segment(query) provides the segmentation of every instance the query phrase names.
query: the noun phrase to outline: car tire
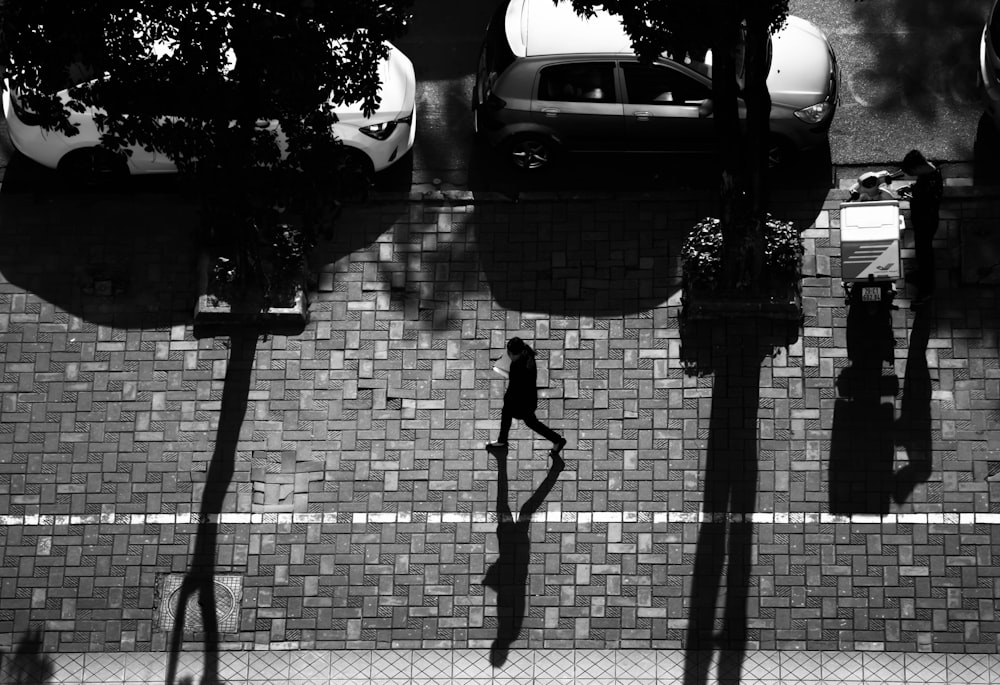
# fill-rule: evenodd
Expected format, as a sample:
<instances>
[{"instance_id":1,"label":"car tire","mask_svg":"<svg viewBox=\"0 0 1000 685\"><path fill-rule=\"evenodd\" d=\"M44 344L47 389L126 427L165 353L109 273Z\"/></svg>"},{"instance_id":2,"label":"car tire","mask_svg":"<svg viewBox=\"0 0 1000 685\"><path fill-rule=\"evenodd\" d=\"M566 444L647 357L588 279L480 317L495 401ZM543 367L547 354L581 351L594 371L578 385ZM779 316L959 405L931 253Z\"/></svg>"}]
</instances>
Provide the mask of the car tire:
<instances>
[{"instance_id":1,"label":"car tire","mask_svg":"<svg viewBox=\"0 0 1000 685\"><path fill-rule=\"evenodd\" d=\"M337 172L338 196L343 200L364 202L369 196L374 184L374 165L367 155L359 151L351 149L345 149Z\"/></svg>"},{"instance_id":2,"label":"car tire","mask_svg":"<svg viewBox=\"0 0 1000 685\"><path fill-rule=\"evenodd\" d=\"M74 150L63 156L58 163L57 170L64 181L79 188L92 188L123 179L128 176L128 169L126 161L122 156L104 148L96 147L88 147Z\"/></svg>"},{"instance_id":3,"label":"car tire","mask_svg":"<svg viewBox=\"0 0 1000 685\"><path fill-rule=\"evenodd\" d=\"M518 170L528 172L540 171L551 166L557 153L556 142L549 137L541 134L533 134L527 133L512 136L505 146L508 160Z\"/></svg>"},{"instance_id":4,"label":"car tire","mask_svg":"<svg viewBox=\"0 0 1000 685\"><path fill-rule=\"evenodd\" d=\"M787 168L796 156L796 151L794 147L788 140L781 136L777 135L771 135L768 140L768 168L773 170Z\"/></svg>"}]
</instances>

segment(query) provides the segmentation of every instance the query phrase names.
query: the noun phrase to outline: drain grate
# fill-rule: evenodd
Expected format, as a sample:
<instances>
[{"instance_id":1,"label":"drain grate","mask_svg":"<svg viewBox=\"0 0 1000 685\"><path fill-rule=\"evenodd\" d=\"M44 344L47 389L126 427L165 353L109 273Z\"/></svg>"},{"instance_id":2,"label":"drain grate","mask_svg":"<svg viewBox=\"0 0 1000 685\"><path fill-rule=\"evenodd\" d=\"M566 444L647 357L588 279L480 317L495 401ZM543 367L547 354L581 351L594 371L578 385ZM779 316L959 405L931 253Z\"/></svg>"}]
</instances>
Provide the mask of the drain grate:
<instances>
[{"instance_id":1,"label":"drain grate","mask_svg":"<svg viewBox=\"0 0 1000 685\"><path fill-rule=\"evenodd\" d=\"M214 593L213 607L219 633L236 633L238 629L239 614L243 584L243 577L238 575L217 575L212 578ZM185 574L168 574L160 577L158 584L158 594L156 628L167 633L175 629ZM201 601L201 593L196 590L187 595L183 628L184 634L199 634L204 632L204 626Z\"/></svg>"}]
</instances>

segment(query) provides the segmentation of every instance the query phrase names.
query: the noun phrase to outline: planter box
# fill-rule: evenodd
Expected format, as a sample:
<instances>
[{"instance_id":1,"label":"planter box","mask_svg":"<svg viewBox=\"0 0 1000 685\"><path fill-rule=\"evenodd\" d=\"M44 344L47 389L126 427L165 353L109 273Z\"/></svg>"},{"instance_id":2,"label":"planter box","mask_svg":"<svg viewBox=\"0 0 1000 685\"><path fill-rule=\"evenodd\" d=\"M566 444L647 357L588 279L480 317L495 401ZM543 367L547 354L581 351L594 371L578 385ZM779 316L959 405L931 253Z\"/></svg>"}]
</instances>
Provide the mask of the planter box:
<instances>
[{"instance_id":1,"label":"planter box","mask_svg":"<svg viewBox=\"0 0 1000 685\"><path fill-rule=\"evenodd\" d=\"M757 296L743 296L721 295L714 291L685 287L682 297L682 316L692 320L736 317L761 318L788 321L801 321L803 317L801 293L797 289L790 287L783 294L763 293Z\"/></svg>"},{"instance_id":2,"label":"planter box","mask_svg":"<svg viewBox=\"0 0 1000 685\"><path fill-rule=\"evenodd\" d=\"M249 296L242 301L230 302L209 293L209 270L210 260L207 255L202 255L199 260L199 291L194 313L194 325L199 331L209 333L228 328L241 327L251 327L278 333L293 334L301 332L308 323L308 300L304 277L296 284L293 300L289 306L262 308L260 296Z\"/></svg>"}]
</instances>

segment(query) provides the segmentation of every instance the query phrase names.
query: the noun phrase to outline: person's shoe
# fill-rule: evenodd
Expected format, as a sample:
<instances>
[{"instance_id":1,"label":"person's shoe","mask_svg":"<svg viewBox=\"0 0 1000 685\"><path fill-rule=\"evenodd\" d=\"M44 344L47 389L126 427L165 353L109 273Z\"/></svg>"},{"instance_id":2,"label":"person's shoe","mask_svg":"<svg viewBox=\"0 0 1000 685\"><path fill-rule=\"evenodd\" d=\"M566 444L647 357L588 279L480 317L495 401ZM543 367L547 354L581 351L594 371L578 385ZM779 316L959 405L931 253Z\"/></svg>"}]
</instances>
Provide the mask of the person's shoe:
<instances>
[{"instance_id":1,"label":"person's shoe","mask_svg":"<svg viewBox=\"0 0 1000 685\"><path fill-rule=\"evenodd\" d=\"M563 449L567 443L566 438L560 438L556 443L555 441L554 446L550 451L550 456L554 459L558 457Z\"/></svg>"},{"instance_id":2,"label":"person's shoe","mask_svg":"<svg viewBox=\"0 0 1000 685\"><path fill-rule=\"evenodd\" d=\"M504 441L497 441L493 442L486 443L486 448L504 448L508 446L508 443Z\"/></svg>"}]
</instances>

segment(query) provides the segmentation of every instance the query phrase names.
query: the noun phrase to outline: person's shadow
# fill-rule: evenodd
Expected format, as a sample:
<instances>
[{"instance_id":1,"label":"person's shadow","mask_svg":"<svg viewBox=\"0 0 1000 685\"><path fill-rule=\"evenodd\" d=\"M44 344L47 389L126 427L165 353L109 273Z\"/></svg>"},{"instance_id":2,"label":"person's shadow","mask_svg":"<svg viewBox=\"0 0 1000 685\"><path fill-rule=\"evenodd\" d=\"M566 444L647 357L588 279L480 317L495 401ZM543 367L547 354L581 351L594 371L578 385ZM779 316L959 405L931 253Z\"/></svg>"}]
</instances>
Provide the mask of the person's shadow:
<instances>
[{"instance_id":1,"label":"person's shadow","mask_svg":"<svg viewBox=\"0 0 1000 685\"><path fill-rule=\"evenodd\" d=\"M29 631L20 639L14 652L8 655L5 660L4 677L2 681L5 685L44 685L55 682L55 668L51 657L45 654L43 639L41 631Z\"/></svg>"},{"instance_id":2,"label":"person's shadow","mask_svg":"<svg viewBox=\"0 0 1000 685\"><path fill-rule=\"evenodd\" d=\"M903 446L907 454L908 464L895 473L895 487L893 498L897 504L904 504L918 485L927 481L932 471L931 401L932 397L932 386L926 355L930 332L930 317L925 307L917 310L911 329L900 414L896 422L896 444Z\"/></svg>"},{"instance_id":3,"label":"person's shadow","mask_svg":"<svg viewBox=\"0 0 1000 685\"><path fill-rule=\"evenodd\" d=\"M497 458L498 470L497 532L499 557L487 571L481 584L497 592L497 636L491 647L490 662L495 669L506 664L511 646L519 636L526 612L526 596L530 555L530 531L531 517L538 509L554 486L564 465L561 459L554 461L542 483L521 508L516 522L508 503L507 448L487 450Z\"/></svg>"},{"instance_id":4,"label":"person's shadow","mask_svg":"<svg viewBox=\"0 0 1000 685\"><path fill-rule=\"evenodd\" d=\"M871 314L862 306L852 303L847 320L847 351L851 365L844 368L836 383L840 397L834 403L828 470L829 513L837 515L871 514L880 515L889 514L893 489L893 465L895 448L893 442L894 405L892 400L899 390L899 380L890 366L895 345L891 317L888 311Z\"/></svg>"}]
</instances>

